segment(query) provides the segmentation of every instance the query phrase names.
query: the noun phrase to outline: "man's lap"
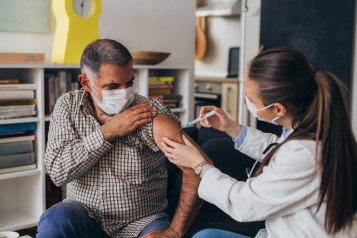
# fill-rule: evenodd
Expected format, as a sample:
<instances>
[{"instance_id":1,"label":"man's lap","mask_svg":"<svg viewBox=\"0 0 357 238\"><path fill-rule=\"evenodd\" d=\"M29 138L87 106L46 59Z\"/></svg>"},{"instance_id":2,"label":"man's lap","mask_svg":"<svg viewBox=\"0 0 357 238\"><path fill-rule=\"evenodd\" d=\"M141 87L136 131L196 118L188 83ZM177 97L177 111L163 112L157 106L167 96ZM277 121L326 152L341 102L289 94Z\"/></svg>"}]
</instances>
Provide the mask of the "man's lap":
<instances>
[{"instance_id":1,"label":"man's lap","mask_svg":"<svg viewBox=\"0 0 357 238\"><path fill-rule=\"evenodd\" d=\"M53 206L49 209L41 216L38 227L38 231L37 238L59 237L84 238L109 238L111 237L101 230L99 224L93 219L88 216L87 212L82 205L72 200L68 199L64 201ZM141 237L150 232L156 230L166 229L170 226L168 218L161 218L154 221L144 228L139 237Z\"/></svg>"}]
</instances>

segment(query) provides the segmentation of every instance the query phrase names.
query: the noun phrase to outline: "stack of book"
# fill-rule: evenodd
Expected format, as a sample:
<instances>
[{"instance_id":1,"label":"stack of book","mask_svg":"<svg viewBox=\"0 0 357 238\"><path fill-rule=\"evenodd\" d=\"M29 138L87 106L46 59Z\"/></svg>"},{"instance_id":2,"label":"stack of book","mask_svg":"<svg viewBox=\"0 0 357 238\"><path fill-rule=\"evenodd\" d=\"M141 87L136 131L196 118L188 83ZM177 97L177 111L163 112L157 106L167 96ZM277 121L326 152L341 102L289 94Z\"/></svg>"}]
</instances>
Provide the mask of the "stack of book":
<instances>
[{"instance_id":1,"label":"stack of book","mask_svg":"<svg viewBox=\"0 0 357 238\"><path fill-rule=\"evenodd\" d=\"M19 84L17 79L0 79L0 119L36 116L36 111L37 99L34 98L35 94L35 90L37 90L37 84Z\"/></svg>"},{"instance_id":2,"label":"stack of book","mask_svg":"<svg viewBox=\"0 0 357 238\"><path fill-rule=\"evenodd\" d=\"M172 93L174 77L149 77L149 99L151 100L154 98L158 98L166 107L171 108L175 108L179 107L179 102L182 97L181 95L172 95Z\"/></svg>"},{"instance_id":3,"label":"stack of book","mask_svg":"<svg viewBox=\"0 0 357 238\"><path fill-rule=\"evenodd\" d=\"M34 147L35 135L29 135L26 133L35 129L35 123L23 123L21 124L0 125L0 174L20 171L32 169L36 169L36 160Z\"/></svg>"},{"instance_id":4,"label":"stack of book","mask_svg":"<svg viewBox=\"0 0 357 238\"><path fill-rule=\"evenodd\" d=\"M72 75L68 73L65 71L60 71L56 73L46 73L45 76L45 114L48 115L52 113L57 99L63 94L72 90L78 89L79 85L78 82L76 82L72 83Z\"/></svg>"}]
</instances>

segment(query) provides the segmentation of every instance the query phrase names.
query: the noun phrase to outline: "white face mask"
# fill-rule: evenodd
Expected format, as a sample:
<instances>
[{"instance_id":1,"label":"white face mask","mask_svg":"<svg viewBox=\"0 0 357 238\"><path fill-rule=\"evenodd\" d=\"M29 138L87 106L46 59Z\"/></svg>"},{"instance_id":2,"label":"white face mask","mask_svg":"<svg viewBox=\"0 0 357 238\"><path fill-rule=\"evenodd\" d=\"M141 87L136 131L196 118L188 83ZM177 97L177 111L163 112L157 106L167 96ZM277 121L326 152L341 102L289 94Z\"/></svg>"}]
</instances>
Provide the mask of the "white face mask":
<instances>
[{"instance_id":1,"label":"white face mask","mask_svg":"<svg viewBox=\"0 0 357 238\"><path fill-rule=\"evenodd\" d=\"M97 104L106 114L111 115L117 114L121 112L123 110L131 105L134 100L134 87L131 87L124 89L104 90L100 91L91 80L90 81L95 88L102 93L103 97L102 102L98 101L92 93L92 95Z\"/></svg>"},{"instance_id":2,"label":"white face mask","mask_svg":"<svg viewBox=\"0 0 357 238\"><path fill-rule=\"evenodd\" d=\"M258 119L258 120L263 121L276 125L278 125L276 121L276 120L280 118L280 116L279 116L271 121L270 120L266 120L260 117L257 113L259 111L261 111L273 106L275 104L272 104L260 109L256 109L256 107L254 105L246 95L245 94L246 104L248 109L252 115Z\"/></svg>"}]
</instances>

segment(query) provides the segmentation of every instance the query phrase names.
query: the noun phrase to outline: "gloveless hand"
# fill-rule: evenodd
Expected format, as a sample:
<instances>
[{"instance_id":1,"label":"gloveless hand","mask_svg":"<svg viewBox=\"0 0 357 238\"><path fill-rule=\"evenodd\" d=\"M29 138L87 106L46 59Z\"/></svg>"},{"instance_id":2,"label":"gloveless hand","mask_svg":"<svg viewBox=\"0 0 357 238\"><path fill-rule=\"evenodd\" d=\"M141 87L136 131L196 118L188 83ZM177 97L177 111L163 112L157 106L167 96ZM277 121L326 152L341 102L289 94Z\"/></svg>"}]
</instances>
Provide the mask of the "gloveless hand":
<instances>
[{"instance_id":1,"label":"gloveless hand","mask_svg":"<svg viewBox=\"0 0 357 238\"><path fill-rule=\"evenodd\" d=\"M180 166L194 169L197 165L205 160L198 149L183 135L182 135L185 145L175 142L165 137L163 139L164 142L160 143L162 144L165 155L169 160L172 163L178 166Z\"/></svg>"},{"instance_id":2,"label":"gloveless hand","mask_svg":"<svg viewBox=\"0 0 357 238\"><path fill-rule=\"evenodd\" d=\"M124 136L131 133L137 128L151 121L153 119L150 119L156 115L156 108L150 103L142 103L138 104L135 104L125 109L120 113L115 115L105 124L101 128L105 140L110 142L116 138Z\"/></svg>"},{"instance_id":3,"label":"gloveless hand","mask_svg":"<svg viewBox=\"0 0 357 238\"><path fill-rule=\"evenodd\" d=\"M242 126L229 118L227 114L220 108L218 108L214 106L203 106L200 111L200 117L212 111L216 111L216 114L206 119L201 121L200 124L205 127L211 127L226 133L232 137L232 138L236 138L238 135L240 131Z\"/></svg>"}]
</instances>

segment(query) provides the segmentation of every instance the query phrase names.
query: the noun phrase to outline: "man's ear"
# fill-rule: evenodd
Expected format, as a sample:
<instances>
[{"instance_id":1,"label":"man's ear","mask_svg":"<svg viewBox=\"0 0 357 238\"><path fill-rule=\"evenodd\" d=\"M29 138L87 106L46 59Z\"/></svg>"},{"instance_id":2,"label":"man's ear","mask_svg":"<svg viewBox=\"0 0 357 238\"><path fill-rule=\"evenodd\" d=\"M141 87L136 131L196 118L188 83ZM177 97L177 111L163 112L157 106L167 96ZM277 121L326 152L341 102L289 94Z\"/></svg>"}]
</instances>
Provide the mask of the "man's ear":
<instances>
[{"instance_id":1,"label":"man's ear","mask_svg":"<svg viewBox=\"0 0 357 238\"><path fill-rule=\"evenodd\" d=\"M78 77L78 79L82 86L86 91L90 92L92 91L91 88L90 82L86 76L87 75L81 74Z\"/></svg>"},{"instance_id":2,"label":"man's ear","mask_svg":"<svg viewBox=\"0 0 357 238\"><path fill-rule=\"evenodd\" d=\"M278 116L279 115L281 117L286 115L286 108L283 104L279 103L275 103L274 106L275 109Z\"/></svg>"}]
</instances>

